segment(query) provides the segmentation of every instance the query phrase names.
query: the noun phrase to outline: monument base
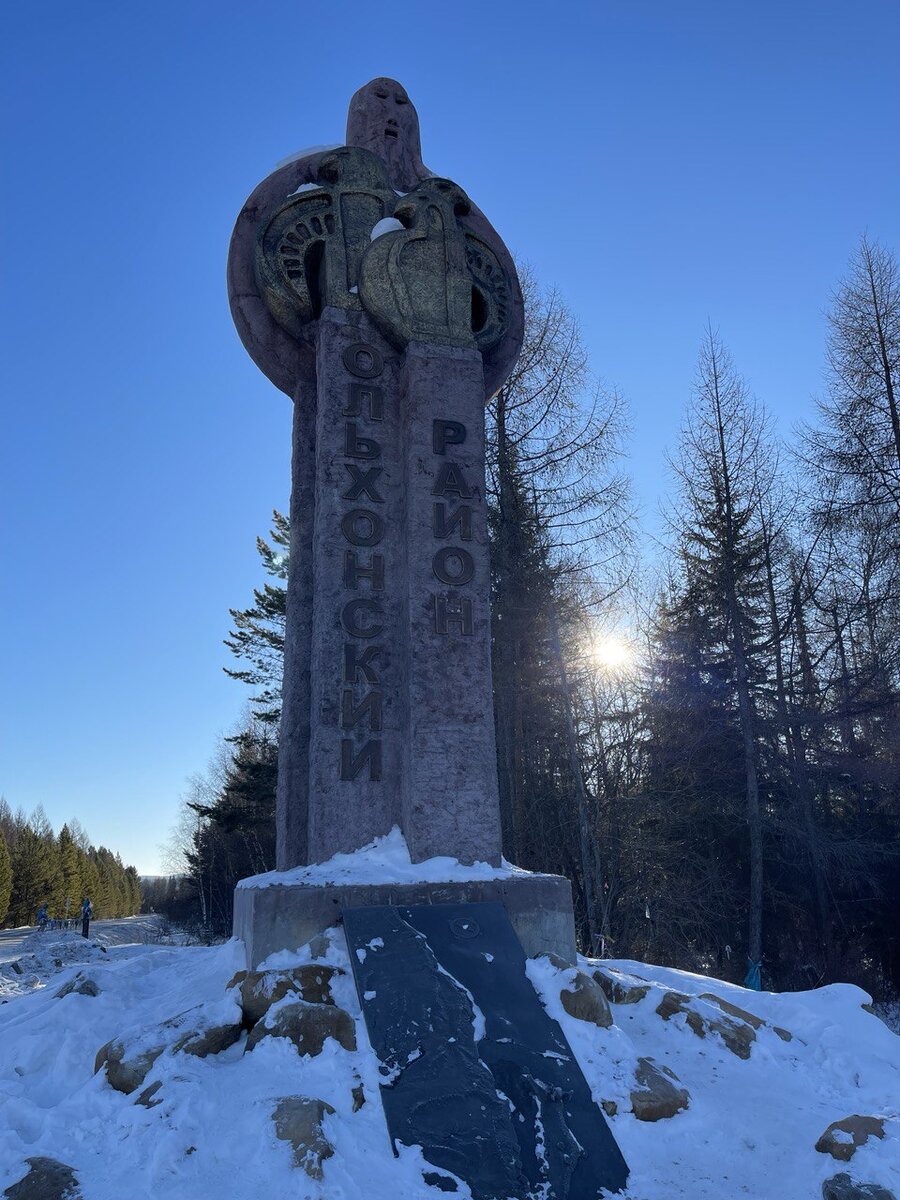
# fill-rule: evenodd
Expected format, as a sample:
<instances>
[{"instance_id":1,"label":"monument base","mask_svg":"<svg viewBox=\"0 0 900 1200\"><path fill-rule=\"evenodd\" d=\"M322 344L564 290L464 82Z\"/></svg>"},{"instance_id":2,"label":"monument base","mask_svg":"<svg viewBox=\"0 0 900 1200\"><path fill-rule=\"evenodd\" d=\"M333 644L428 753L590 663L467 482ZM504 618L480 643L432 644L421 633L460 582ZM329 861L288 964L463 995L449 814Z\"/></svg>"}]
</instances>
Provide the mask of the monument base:
<instances>
[{"instance_id":1,"label":"monument base","mask_svg":"<svg viewBox=\"0 0 900 1200\"><path fill-rule=\"evenodd\" d=\"M272 954L285 950L294 951L327 929L340 923L343 909L373 906L405 906L499 902L504 906L527 957L552 951L573 964L577 954L570 881L556 875L523 873L512 877L465 881L407 883L363 883L331 884L293 883L238 886L235 891L233 934L244 942L248 970L254 970Z\"/></svg>"}]
</instances>

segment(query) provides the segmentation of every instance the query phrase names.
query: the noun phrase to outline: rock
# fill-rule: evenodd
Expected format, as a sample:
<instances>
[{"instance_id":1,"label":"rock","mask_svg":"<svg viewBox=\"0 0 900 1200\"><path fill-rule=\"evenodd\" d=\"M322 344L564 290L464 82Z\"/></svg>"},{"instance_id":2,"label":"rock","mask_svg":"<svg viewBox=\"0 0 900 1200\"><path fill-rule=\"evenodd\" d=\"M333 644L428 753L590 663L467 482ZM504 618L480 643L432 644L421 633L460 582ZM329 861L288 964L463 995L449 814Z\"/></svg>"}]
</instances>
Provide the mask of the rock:
<instances>
[{"instance_id":1,"label":"rock","mask_svg":"<svg viewBox=\"0 0 900 1200\"><path fill-rule=\"evenodd\" d=\"M634 1004L643 999L650 991L650 983L633 983L630 977L615 971L611 968L604 967L596 969L593 973L593 978L601 988L610 1002L620 1004Z\"/></svg>"},{"instance_id":2,"label":"rock","mask_svg":"<svg viewBox=\"0 0 900 1200\"><path fill-rule=\"evenodd\" d=\"M340 968L323 965L311 964L282 971L253 972L245 973L240 983L242 1009L245 1023L250 1029L265 1015L271 1006L289 994L296 994L298 998L313 1004L335 1004L330 988L331 980L337 975L344 974Z\"/></svg>"},{"instance_id":3,"label":"rock","mask_svg":"<svg viewBox=\"0 0 900 1200\"><path fill-rule=\"evenodd\" d=\"M239 1039L243 1031L241 1024L211 1026L205 1030L190 1034L186 1039L182 1039L173 1046L174 1053L181 1051L202 1058L220 1053L236 1043Z\"/></svg>"},{"instance_id":4,"label":"rock","mask_svg":"<svg viewBox=\"0 0 900 1200\"><path fill-rule=\"evenodd\" d=\"M618 1111L618 1105L616 1101L608 1100L601 1100L601 1106L606 1115L610 1117L617 1115Z\"/></svg>"},{"instance_id":5,"label":"rock","mask_svg":"<svg viewBox=\"0 0 900 1200\"><path fill-rule=\"evenodd\" d=\"M879 1185L872 1183L860 1183L853 1181L845 1171L823 1182L822 1189L823 1200L896 1200L894 1193Z\"/></svg>"},{"instance_id":6,"label":"rock","mask_svg":"<svg viewBox=\"0 0 900 1200\"><path fill-rule=\"evenodd\" d=\"M731 1003L712 993L702 993L699 999L715 1005L725 1013L739 1021L749 1025L756 1031L762 1028L771 1029L782 1041L789 1042L793 1040L793 1035L787 1030L781 1027L770 1025L765 1021L738 1006Z\"/></svg>"},{"instance_id":7,"label":"rock","mask_svg":"<svg viewBox=\"0 0 900 1200\"><path fill-rule=\"evenodd\" d=\"M836 1160L846 1162L850 1161L858 1147L865 1144L870 1137L884 1138L884 1119L856 1114L831 1123L817 1141L815 1147L818 1152L830 1154Z\"/></svg>"},{"instance_id":8,"label":"rock","mask_svg":"<svg viewBox=\"0 0 900 1200\"><path fill-rule=\"evenodd\" d=\"M3 1193L5 1200L81 1200L82 1194L79 1188L77 1177L70 1166L48 1157L33 1157L26 1160L30 1169L23 1179L14 1184Z\"/></svg>"},{"instance_id":9,"label":"rock","mask_svg":"<svg viewBox=\"0 0 900 1200\"><path fill-rule=\"evenodd\" d=\"M151 1108L159 1105L163 1102L162 1099L154 1099L157 1092L161 1089L162 1085L161 1081L157 1081L142 1091L135 1101L136 1104L140 1104L147 1108Z\"/></svg>"},{"instance_id":10,"label":"rock","mask_svg":"<svg viewBox=\"0 0 900 1200\"><path fill-rule=\"evenodd\" d=\"M322 1122L326 1114L332 1114L336 1111L332 1106L320 1100L297 1096L280 1099L272 1113L277 1138L291 1143L295 1165L303 1169L312 1179L321 1180L323 1176L322 1162L334 1154L334 1149L322 1131Z\"/></svg>"},{"instance_id":11,"label":"rock","mask_svg":"<svg viewBox=\"0 0 900 1200\"><path fill-rule=\"evenodd\" d=\"M758 1030L766 1024L763 1020L735 1005L711 993L702 993L699 998L713 1004L730 1016L751 1026L754 1030Z\"/></svg>"},{"instance_id":12,"label":"rock","mask_svg":"<svg viewBox=\"0 0 900 1200\"><path fill-rule=\"evenodd\" d=\"M246 1050L250 1051L266 1037L285 1037L292 1041L301 1055L318 1055L329 1037L333 1038L345 1049L351 1051L356 1049L355 1024L350 1014L332 1004L313 1004L299 1000L279 1007L254 1026L248 1038Z\"/></svg>"},{"instance_id":13,"label":"rock","mask_svg":"<svg viewBox=\"0 0 900 1200\"><path fill-rule=\"evenodd\" d=\"M563 987L560 997L564 1009L572 1017L595 1025L601 1028L608 1028L614 1023L606 996L598 983L589 975L578 969L571 970L571 985Z\"/></svg>"},{"instance_id":14,"label":"rock","mask_svg":"<svg viewBox=\"0 0 900 1200\"><path fill-rule=\"evenodd\" d=\"M687 1089L677 1086L680 1082L674 1072L665 1066L657 1066L652 1058L639 1058L636 1073L636 1080L639 1087L631 1092L632 1111L638 1120L652 1122L673 1117L678 1112L688 1107L690 1099Z\"/></svg>"},{"instance_id":15,"label":"rock","mask_svg":"<svg viewBox=\"0 0 900 1200\"><path fill-rule=\"evenodd\" d=\"M247 976L248 972L245 970L241 970L236 973L226 985L225 991L228 991L242 983Z\"/></svg>"},{"instance_id":16,"label":"rock","mask_svg":"<svg viewBox=\"0 0 900 1200\"><path fill-rule=\"evenodd\" d=\"M124 1035L109 1042L99 1050L95 1062L95 1073L105 1067L107 1078L113 1088L129 1095L139 1088L155 1062L165 1052L182 1052L202 1057L218 1053L232 1045L239 1039L243 1031L241 1021L223 1022L220 1017L229 1010L220 1004L215 1006L198 1005L158 1025L132 1035ZM237 1019L239 1011L235 1005L233 1010Z\"/></svg>"},{"instance_id":17,"label":"rock","mask_svg":"<svg viewBox=\"0 0 900 1200\"><path fill-rule=\"evenodd\" d=\"M688 1027L699 1037L703 1038L709 1033L717 1033L731 1052L743 1059L749 1059L752 1045L756 1037L756 1030L753 1024L715 1011L708 1001L704 1004L702 999L691 997L673 990L666 990L656 1011L665 1021L679 1013L684 1013ZM732 1006L728 1006L738 1013L743 1011ZM713 997L717 1002L717 1007L726 1002L718 1002L717 998Z\"/></svg>"},{"instance_id":18,"label":"rock","mask_svg":"<svg viewBox=\"0 0 900 1200\"><path fill-rule=\"evenodd\" d=\"M113 1088L127 1095L132 1093L140 1087L156 1060L166 1049L165 1045L154 1046L138 1052L129 1054L129 1049L125 1042L120 1039L114 1039L99 1049L95 1062L95 1074L105 1067L107 1080Z\"/></svg>"},{"instance_id":19,"label":"rock","mask_svg":"<svg viewBox=\"0 0 900 1200\"><path fill-rule=\"evenodd\" d=\"M95 997L100 994L100 989L96 981L89 977L83 975L79 972L75 977L66 984L55 994L55 998L62 998L68 995L73 994Z\"/></svg>"},{"instance_id":20,"label":"rock","mask_svg":"<svg viewBox=\"0 0 900 1200\"><path fill-rule=\"evenodd\" d=\"M539 957L545 958L550 962L552 966L558 970L566 970L573 969L575 964L568 961L553 951L545 951Z\"/></svg>"}]
</instances>

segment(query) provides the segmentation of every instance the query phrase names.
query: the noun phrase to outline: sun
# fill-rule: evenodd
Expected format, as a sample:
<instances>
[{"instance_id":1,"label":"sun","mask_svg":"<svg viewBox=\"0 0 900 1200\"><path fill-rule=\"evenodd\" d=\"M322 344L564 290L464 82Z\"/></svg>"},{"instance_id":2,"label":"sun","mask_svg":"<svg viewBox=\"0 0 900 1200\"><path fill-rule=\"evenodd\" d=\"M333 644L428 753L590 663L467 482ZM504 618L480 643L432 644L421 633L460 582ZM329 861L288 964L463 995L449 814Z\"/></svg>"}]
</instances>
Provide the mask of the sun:
<instances>
[{"instance_id":1,"label":"sun","mask_svg":"<svg viewBox=\"0 0 900 1200\"><path fill-rule=\"evenodd\" d=\"M626 672L633 668L635 657L635 649L633 643L628 639L619 635L605 635L595 640L593 647L593 658L599 668L613 672Z\"/></svg>"}]
</instances>

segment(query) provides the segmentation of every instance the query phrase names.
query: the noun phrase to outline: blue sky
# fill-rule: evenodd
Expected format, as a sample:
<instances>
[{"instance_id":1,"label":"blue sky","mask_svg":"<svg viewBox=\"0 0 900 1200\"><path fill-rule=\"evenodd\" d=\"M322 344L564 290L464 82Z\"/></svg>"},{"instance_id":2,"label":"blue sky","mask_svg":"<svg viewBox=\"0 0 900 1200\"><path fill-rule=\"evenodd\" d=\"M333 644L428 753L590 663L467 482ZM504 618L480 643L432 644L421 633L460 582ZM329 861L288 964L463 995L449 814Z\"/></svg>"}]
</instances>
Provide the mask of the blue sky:
<instances>
[{"instance_id":1,"label":"blue sky","mask_svg":"<svg viewBox=\"0 0 900 1200\"><path fill-rule=\"evenodd\" d=\"M665 490L664 453L676 436L702 329L709 317L787 436L820 391L826 299L863 230L900 248L897 70L900 8L894 0L725 2L459 3L409 6L233 0L55 0L36 6L19 1L2 8L2 393L0 570L0 791L14 806L43 804L54 825L76 814L93 837L153 873L188 775L202 768L246 701L241 688L222 673L229 606L244 605L259 577L255 545L273 507L287 505L290 403L261 376L242 349L229 318L223 276L231 225L247 194L277 161L308 144L342 141L348 96L375 74L393 75L406 84L421 116L425 162L466 188L518 254L561 291L581 321L596 371L626 395L632 412L631 467L647 523L653 524Z\"/></svg>"}]
</instances>

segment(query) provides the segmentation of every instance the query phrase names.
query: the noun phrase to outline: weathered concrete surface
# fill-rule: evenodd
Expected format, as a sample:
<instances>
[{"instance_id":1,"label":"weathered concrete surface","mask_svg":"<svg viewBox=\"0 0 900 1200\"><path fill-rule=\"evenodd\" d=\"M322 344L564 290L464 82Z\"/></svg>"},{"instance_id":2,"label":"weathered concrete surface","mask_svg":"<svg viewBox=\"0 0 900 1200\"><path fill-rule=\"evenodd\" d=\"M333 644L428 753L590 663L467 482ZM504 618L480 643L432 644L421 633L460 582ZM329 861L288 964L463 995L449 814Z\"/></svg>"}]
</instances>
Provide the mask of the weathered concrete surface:
<instances>
[{"instance_id":1,"label":"weathered concrete surface","mask_svg":"<svg viewBox=\"0 0 900 1200\"><path fill-rule=\"evenodd\" d=\"M481 355L476 351L412 343L405 355L401 409L405 446L406 646L405 678L408 690L409 723L402 793L402 826L413 862L447 853L465 863L480 861L500 864L501 839L490 655L490 577L485 490L485 439Z\"/></svg>"},{"instance_id":2,"label":"weathered concrete surface","mask_svg":"<svg viewBox=\"0 0 900 1200\"><path fill-rule=\"evenodd\" d=\"M312 551L315 484L315 430L316 416L315 387L300 380L295 391L293 417L290 516L289 575L287 583L281 718L279 740L276 800L276 869L283 870L308 861L310 707L313 574L313 556Z\"/></svg>"},{"instance_id":3,"label":"weathered concrete surface","mask_svg":"<svg viewBox=\"0 0 900 1200\"><path fill-rule=\"evenodd\" d=\"M551 951L572 962L577 955L570 883L564 877L535 874L508 879L437 883L310 886L303 884L237 888L235 894L234 934L244 942L248 969L253 970L273 952L300 947L329 927L340 923L342 908L375 905L411 905L495 901L502 903L528 957Z\"/></svg>"},{"instance_id":4,"label":"weathered concrete surface","mask_svg":"<svg viewBox=\"0 0 900 1200\"><path fill-rule=\"evenodd\" d=\"M403 484L400 459L399 356L380 336L366 315L328 308L319 322L314 521L312 535L312 601L309 781L309 862L323 862L338 852L350 852L387 833L398 822L405 730L404 720L402 599L405 570L402 520Z\"/></svg>"}]
</instances>

